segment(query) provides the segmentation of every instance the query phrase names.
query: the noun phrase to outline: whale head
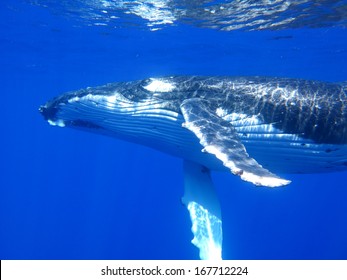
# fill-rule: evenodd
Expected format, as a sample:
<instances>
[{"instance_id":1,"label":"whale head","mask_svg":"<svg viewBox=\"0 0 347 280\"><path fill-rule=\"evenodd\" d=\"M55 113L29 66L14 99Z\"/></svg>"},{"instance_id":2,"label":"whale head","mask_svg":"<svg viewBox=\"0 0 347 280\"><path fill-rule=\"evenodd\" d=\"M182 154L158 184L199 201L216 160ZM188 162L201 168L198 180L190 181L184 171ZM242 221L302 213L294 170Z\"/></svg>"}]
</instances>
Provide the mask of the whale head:
<instances>
[{"instance_id":1,"label":"whale head","mask_svg":"<svg viewBox=\"0 0 347 280\"><path fill-rule=\"evenodd\" d=\"M175 83L168 78L155 79L151 78L142 81L115 83L97 87L84 89L67 93L47 102L38 109L51 126L67 127L110 136L119 139L141 144L175 156L191 160L196 159L205 163L205 165L214 169L224 169L223 165L213 156L206 153L201 153L202 147L195 135L183 127L184 119L180 107L182 96L176 89Z\"/></svg>"},{"instance_id":2,"label":"whale head","mask_svg":"<svg viewBox=\"0 0 347 280\"><path fill-rule=\"evenodd\" d=\"M177 96L169 94L175 89L174 84L169 82L157 79L148 79L143 81L126 83L114 83L92 88L88 88L67 93L57 97L40 106L39 111L50 124L62 127L69 126L85 128L102 128L101 123L107 123L111 121L115 124L125 122L129 122L129 116L134 117L157 117L177 121L179 109L179 104L173 100Z\"/></svg>"}]
</instances>

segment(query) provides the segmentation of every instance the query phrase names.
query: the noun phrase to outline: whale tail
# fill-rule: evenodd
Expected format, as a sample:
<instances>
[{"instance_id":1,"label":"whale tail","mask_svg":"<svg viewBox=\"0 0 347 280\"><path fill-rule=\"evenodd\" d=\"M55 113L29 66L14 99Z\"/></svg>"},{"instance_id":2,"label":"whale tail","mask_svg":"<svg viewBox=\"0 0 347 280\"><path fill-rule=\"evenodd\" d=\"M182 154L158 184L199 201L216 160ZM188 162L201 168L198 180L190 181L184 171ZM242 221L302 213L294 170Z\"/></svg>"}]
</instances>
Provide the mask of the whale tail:
<instances>
[{"instance_id":1,"label":"whale tail","mask_svg":"<svg viewBox=\"0 0 347 280\"><path fill-rule=\"evenodd\" d=\"M199 164L184 160L184 179L185 191L182 200L183 203L188 209L192 223L192 230L194 237L192 242L200 251L200 259L207 260L222 260L222 222L220 205L211 177L209 169Z\"/></svg>"}]
</instances>

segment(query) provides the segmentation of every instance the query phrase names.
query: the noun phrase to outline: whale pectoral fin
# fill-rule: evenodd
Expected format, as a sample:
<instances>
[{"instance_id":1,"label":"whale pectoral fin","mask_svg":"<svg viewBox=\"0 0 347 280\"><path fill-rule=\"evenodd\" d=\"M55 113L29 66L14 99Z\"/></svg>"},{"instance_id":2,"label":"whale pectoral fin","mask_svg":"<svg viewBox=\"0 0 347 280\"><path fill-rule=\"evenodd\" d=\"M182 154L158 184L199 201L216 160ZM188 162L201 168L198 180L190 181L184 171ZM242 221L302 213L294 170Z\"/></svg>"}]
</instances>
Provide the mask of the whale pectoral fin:
<instances>
[{"instance_id":1,"label":"whale pectoral fin","mask_svg":"<svg viewBox=\"0 0 347 280\"><path fill-rule=\"evenodd\" d=\"M249 156L236 131L232 125L228 122L219 117L211 111L208 105L203 99L198 98L186 99L182 104L181 108L185 121L184 126L195 134L204 148L202 151L214 154L217 158L223 162L224 166L228 167L232 173L239 176L244 180L260 186L266 186L271 187L282 186L290 183L290 181L280 178L261 166L257 161Z\"/></svg>"},{"instance_id":2,"label":"whale pectoral fin","mask_svg":"<svg viewBox=\"0 0 347 280\"><path fill-rule=\"evenodd\" d=\"M188 209L192 223L192 231L194 235L192 242L200 251L200 259L220 260L222 256L222 224L220 204L210 175L210 170L199 164L184 160L184 181L185 191L182 200L183 203Z\"/></svg>"}]
</instances>

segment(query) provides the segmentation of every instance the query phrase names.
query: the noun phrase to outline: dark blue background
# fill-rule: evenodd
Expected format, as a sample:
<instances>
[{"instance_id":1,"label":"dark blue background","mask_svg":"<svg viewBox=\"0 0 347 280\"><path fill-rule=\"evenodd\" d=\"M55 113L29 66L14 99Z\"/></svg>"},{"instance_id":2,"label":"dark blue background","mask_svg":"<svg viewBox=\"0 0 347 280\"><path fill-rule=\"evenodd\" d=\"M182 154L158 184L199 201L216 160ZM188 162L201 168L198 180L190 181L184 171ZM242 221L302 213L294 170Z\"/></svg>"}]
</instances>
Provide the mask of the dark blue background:
<instances>
[{"instance_id":1,"label":"dark blue background","mask_svg":"<svg viewBox=\"0 0 347 280\"><path fill-rule=\"evenodd\" d=\"M97 135L49 126L39 114L38 107L49 99L66 91L117 81L140 79L154 76L178 74L221 75L260 75L293 77L331 81L344 81L347 76L347 46L345 29L333 28L246 32L223 32L182 25L172 26L156 32L134 27L114 29L103 27L86 27L74 20L19 1L1 1L0 8L0 105L1 135L0 152L0 259L198 259L197 249L189 243L192 238L191 226L187 210L179 203L183 193L181 160L144 147ZM347 259L347 172L331 174L303 175L285 175L294 182L287 187L277 189L257 188L227 173L213 173L221 201L224 221L224 259Z\"/></svg>"}]
</instances>

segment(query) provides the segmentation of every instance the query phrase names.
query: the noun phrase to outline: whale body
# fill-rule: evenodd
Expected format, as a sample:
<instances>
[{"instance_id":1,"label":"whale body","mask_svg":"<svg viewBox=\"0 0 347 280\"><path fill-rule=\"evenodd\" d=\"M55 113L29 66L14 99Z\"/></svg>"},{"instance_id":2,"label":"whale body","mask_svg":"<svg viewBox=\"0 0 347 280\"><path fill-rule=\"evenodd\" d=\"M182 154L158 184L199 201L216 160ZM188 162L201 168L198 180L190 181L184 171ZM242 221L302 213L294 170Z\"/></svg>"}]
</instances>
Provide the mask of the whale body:
<instances>
[{"instance_id":1,"label":"whale body","mask_svg":"<svg viewBox=\"0 0 347 280\"><path fill-rule=\"evenodd\" d=\"M70 92L55 99L40 107L40 111L50 124L83 129L146 145L178 157L198 163L212 170L228 170L257 185L273 186L286 184L287 180L281 180L271 172L288 173L308 173L347 170L347 100L346 89L343 85L295 79L258 77L163 77L131 82L122 82Z\"/></svg>"},{"instance_id":2,"label":"whale body","mask_svg":"<svg viewBox=\"0 0 347 280\"><path fill-rule=\"evenodd\" d=\"M50 101L40 107L40 112L51 125L81 129L118 138L145 145L184 159L185 191L183 202L188 208L193 223L194 243L200 250L200 258L209 258L221 255L222 231L220 207L210 176L210 170L221 170L228 171L255 185L274 187L287 185L291 183L277 174L296 173L332 172L347 170L347 88L345 84L331 83L298 79L262 77L210 77L188 76L170 76L129 82L120 82L69 92Z\"/></svg>"}]
</instances>

